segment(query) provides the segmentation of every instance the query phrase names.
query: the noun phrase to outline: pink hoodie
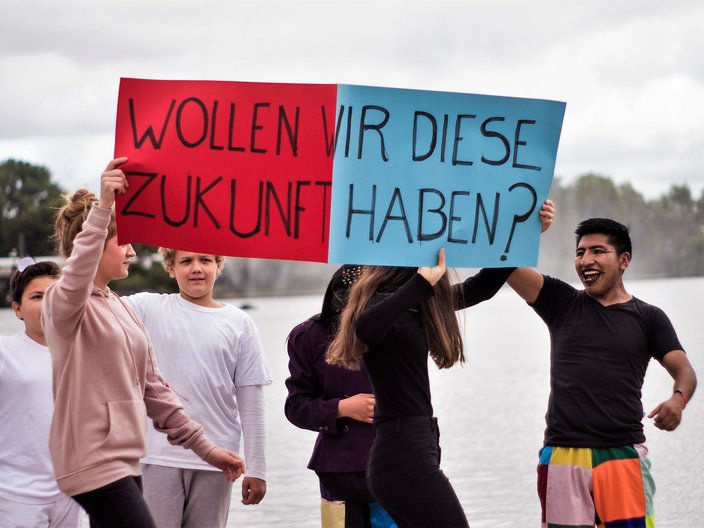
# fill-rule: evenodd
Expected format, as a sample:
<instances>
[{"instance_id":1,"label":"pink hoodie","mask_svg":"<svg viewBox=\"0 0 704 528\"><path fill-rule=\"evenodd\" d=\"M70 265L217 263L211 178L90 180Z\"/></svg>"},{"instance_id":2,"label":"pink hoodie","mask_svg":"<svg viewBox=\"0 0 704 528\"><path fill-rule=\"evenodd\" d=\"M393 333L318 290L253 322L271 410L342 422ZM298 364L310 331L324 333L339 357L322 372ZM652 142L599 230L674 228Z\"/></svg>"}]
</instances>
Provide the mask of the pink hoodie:
<instances>
[{"instance_id":1,"label":"pink hoodie","mask_svg":"<svg viewBox=\"0 0 704 528\"><path fill-rule=\"evenodd\" d=\"M152 419L156 429L167 434L170 442L191 449L203 459L215 447L206 437L201 426L186 415L180 403L159 372L149 338L138 318L113 292L99 290L93 283L106 240L111 211L101 208L95 203L75 240L72 253L64 269L62 278L48 289L42 304L43 325L52 358L55 408L50 432L50 448L54 470L60 490L72 496L96 489L127 476L141 474L139 459L145 455L147 416Z\"/></svg>"}]
</instances>

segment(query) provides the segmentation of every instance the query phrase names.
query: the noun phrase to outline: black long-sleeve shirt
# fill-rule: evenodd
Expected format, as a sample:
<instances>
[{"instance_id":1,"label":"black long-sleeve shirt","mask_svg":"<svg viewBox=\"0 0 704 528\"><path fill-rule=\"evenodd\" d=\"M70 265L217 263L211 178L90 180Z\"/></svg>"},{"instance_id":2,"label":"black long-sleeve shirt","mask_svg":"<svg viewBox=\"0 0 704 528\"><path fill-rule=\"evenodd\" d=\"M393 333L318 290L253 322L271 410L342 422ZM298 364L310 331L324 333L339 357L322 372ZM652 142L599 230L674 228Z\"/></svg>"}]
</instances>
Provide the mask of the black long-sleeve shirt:
<instances>
[{"instance_id":1,"label":"black long-sleeve shirt","mask_svg":"<svg viewBox=\"0 0 704 528\"><path fill-rule=\"evenodd\" d=\"M433 295L433 288L425 278L418 273L394 293L388 295L376 294L360 316L355 329L358 337L369 347L363 359L375 394L375 418L418 416L433 416L428 371L428 346L422 323L420 308L421 302ZM455 298L455 309L467 308L493 297L515 268L487 268L453 287Z\"/></svg>"}]
</instances>

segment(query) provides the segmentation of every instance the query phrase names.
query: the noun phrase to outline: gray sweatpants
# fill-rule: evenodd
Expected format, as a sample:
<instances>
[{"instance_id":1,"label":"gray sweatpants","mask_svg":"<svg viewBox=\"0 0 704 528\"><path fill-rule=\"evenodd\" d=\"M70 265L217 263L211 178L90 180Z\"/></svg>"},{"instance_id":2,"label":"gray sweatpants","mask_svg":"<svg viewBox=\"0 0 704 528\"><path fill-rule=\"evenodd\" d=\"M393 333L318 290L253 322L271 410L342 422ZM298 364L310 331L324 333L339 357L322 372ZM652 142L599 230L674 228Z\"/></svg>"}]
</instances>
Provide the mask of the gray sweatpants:
<instances>
[{"instance_id":1,"label":"gray sweatpants","mask_svg":"<svg viewBox=\"0 0 704 528\"><path fill-rule=\"evenodd\" d=\"M228 482L222 472L216 471L186 469L147 464L142 464L143 476L144 496L158 528L181 528L226 527L232 491L232 483Z\"/></svg>"}]
</instances>

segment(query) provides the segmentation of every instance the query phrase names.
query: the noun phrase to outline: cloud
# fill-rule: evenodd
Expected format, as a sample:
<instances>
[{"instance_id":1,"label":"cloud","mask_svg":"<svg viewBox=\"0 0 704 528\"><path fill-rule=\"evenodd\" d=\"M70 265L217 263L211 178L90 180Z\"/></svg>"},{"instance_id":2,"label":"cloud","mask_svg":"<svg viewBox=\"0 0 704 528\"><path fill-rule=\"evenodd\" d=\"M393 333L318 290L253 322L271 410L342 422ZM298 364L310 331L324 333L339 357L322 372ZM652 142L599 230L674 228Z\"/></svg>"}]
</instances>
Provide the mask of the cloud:
<instances>
[{"instance_id":1,"label":"cloud","mask_svg":"<svg viewBox=\"0 0 704 528\"><path fill-rule=\"evenodd\" d=\"M696 194L704 189L704 169L700 150L704 109L704 61L699 48L704 27L704 5L698 1L605 0L524 2L503 0L449 1L191 1L88 2L46 1L0 2L0 70L6 72L0 85L0 159L13 157L46 164L63 187L96 178L111 155L119 77L241 80L283 82L338 82L566 100L567 108L556 171L568 181L589 170L612 176L617 182L630 181L636 189L654 197L674 183L688 183Z\"/></svg>"}]
</instances>

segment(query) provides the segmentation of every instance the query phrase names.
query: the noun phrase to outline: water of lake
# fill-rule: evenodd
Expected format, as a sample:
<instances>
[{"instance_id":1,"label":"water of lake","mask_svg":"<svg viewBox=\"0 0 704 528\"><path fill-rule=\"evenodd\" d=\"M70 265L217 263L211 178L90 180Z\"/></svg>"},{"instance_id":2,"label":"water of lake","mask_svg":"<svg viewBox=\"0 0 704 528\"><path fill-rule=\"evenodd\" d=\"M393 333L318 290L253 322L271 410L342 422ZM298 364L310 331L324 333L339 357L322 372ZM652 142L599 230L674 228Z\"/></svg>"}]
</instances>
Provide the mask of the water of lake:
<instances>
[{"instance_id":1,"label":"water of lake","mask_svg":"<svg viewBox=\"0 0 704 528\"><path fill-rule=\"evenodd\" d=\"M441 431L442 467L452 482L473 528L486 528L539 526L539 506L535 488L535 469L541 444L548 391L549 359L549 337L543 322L506 286L494 299L464 312L468 364L442 372L431 366L433 400ZM320 296L246 299L253 307L250 313L259 327L275 382L265 390L267 409L268 494L260 505L244 507L234 494L228 527L319 527L319 495L316 475L306 467L316 433L297 429L287 421L282 411L286 393L284 381L288 374L285 339L291 327L319 310ZM701 440L704 436L704 406L699 395L687 407L682 425L673 433L661 432L646 418L646 434L656 486L655 511L658 528L679 528L701 526L704 515L704 453ZM666 310L700 378L704 381L704 309L704 278L633 281L626 283L630 293ZM657 362L651 362L642 394L646 412L671 395L672 380ZM0 335L19 331L21 326L9 309L0 310ZM246 300L238 299L232 304L240 305Z\"/></svg>"}]
</instances>

